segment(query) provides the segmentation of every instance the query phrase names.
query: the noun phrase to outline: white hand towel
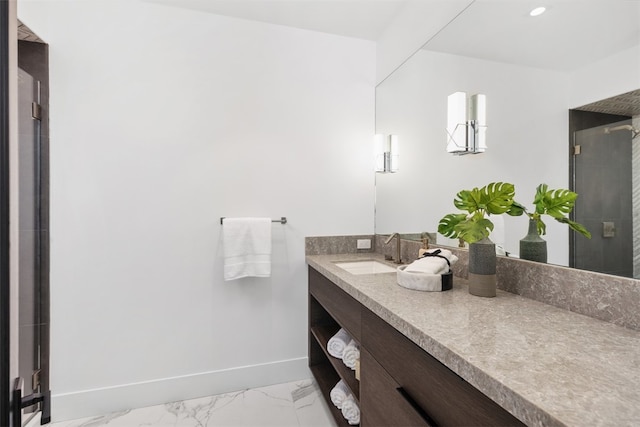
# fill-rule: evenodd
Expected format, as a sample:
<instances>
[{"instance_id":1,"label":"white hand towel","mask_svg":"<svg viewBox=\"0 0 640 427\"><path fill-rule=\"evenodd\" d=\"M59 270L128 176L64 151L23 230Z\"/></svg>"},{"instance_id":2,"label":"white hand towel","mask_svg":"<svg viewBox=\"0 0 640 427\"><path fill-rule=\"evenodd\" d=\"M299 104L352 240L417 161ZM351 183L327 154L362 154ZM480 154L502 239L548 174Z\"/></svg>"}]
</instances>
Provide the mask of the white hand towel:
<instances>
[{"instance_id":1,"label":"white hand towel","mask_svg":"<svg viewBox=\"0 0 640 427\"><path fill-rule=\"evenodd\" d=\"M224 218L223 224L224 272L224 279L228 281L245 277L270 277L271 273L271 218Z\"/></svg>"},{"instance_id":2,"label":"white hand towel","mask_svg":"<svg viewBox=\"0 0 640 427\"><path fill-rule=\"evenodd\" d=\"M449 266L446 260L437 256L429 256L419 259L410 264L405 270L406 271L412 273L443 274L449 272ZM452 254L450 250L443 249L428 250L429 253L433 253L439 250L438 255L443 256L448 259L452 267L458 261L458 257Z\"/></svg>"},{"instance_id":3,"label":"white hand towel","mask_svg":"<svg viewBox=\"0 0 640 427\"><path fill-rule=\"evenodd\" d=\"M356 425L360 423L360 411L354 397L351 394L343 401L341 411L344 418L348 421L349 425Z\"/></svg>"},{"instance_id":4,"label":"white hand towel","mask_svg":"<svg viewBox=\"0 0 640 427\"><path fill-rule=\"evenodd\" d=\"M350 390L341 378L340 380L333 388L330 392L330 397L333 404L339 409L341 409L343 401L351 394Z\"/></svg>"},{"instance_id":5,"label":"white hand towel","mask_svg":"<svg viewBox=\"0 0 640 427\"><path fill-rule=\"evenodd\" d=\"M355 341L351 340L349 344L345 348L343 354L343 360L344 364L352 370L356 370L355 369L356 364L360 357L359 347Z\"/></svg>"},{"instance_id":6,"label":"white hand towel","mask_svg":"<svg viewBox=\"0 0 640 427\"><path fill-rule=\"evenodd\" d=\"M334 357L342 359L344 350L348 344L352 339L348 332L342 328L331 338L330 338L327 344L327 352Z\"/></svg>"}]
</instances>

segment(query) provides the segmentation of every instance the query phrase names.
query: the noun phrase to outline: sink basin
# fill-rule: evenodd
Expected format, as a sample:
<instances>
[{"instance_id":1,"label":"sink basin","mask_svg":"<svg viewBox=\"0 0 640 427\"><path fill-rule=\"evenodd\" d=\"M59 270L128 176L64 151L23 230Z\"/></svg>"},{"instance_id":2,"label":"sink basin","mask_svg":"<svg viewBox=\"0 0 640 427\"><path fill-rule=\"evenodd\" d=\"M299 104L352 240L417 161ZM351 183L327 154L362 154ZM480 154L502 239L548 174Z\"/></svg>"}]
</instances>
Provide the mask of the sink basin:
<instances>
[{"instance_id":1,"label":"sink basin","mask_svg":"<svg viewBox=\"0 0 640 427\"><path fill-rule=\"evenodd\" d=\"M335 262L335 265L354 275L374 274L396 272L396 268L393 267L375 260L364 260L361 261Z\"/></svg>"}]
</instances>

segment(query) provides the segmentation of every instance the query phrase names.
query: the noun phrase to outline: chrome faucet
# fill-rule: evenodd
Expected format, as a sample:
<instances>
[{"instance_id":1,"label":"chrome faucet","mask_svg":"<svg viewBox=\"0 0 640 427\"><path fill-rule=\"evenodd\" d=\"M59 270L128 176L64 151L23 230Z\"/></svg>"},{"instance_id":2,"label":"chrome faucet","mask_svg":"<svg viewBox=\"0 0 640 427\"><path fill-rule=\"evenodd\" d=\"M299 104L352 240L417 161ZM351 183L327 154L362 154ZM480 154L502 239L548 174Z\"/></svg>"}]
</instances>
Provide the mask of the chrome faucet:
<instances>
[{"instance_id":1,"label":"chrome faucet","mask_svg":"<svg viewBox=\"0 0 640 427\"><path fill-rule=\"evenodd\" d=\"M396 250L397 256L395 260L393 261L397 264L401 264L402 263L401 258L401 238L399 233L396 232L392 234L385 240L384 245L388 245L395 236L396 240Z\"/></svg>"}]
</instances>

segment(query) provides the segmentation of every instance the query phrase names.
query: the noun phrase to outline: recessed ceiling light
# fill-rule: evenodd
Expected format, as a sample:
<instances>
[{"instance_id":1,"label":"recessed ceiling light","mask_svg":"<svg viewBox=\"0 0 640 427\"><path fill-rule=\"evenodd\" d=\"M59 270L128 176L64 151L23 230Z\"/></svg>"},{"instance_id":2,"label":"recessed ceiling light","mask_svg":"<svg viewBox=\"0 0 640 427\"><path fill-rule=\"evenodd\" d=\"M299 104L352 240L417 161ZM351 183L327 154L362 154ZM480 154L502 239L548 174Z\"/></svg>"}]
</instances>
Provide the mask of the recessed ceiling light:
<instances>
[{"instance_id":1,"label":"recessed ceiling light","mask_svg":"<svg viewBox=\"0 0 640 427\"><path fill-rule=\"evenodd\" d=\"M533 17L538 16L542 14L546 11L546 8L544 7L537 7L532 10L531 10L529 14Z\"/></svg>"}]
</instances>

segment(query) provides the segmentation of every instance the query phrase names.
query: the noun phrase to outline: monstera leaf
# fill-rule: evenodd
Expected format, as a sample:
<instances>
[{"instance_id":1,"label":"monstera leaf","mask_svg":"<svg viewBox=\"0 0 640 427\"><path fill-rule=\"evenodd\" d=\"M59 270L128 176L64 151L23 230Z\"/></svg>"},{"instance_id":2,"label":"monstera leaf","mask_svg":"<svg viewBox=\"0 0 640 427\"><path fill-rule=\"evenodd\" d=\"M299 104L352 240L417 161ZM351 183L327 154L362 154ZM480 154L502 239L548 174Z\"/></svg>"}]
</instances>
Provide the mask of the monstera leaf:
<instances>
[{"instance_id":1,"label":"monstera leaf","mask_svg":"<svg viewBox=\"0 0 640 427\"><path fill-rule=\"evenodd\" d=\"M507 213L514 216L521 215L525 211L522 205L514 206L515 189L513 184L501 182L487 184L483 187L470 190L463 190L457 193L454 203L455 207L469 214L448 214L439 221L438 231L446 237L462 239L470 244L489 236L494 227L492 222L485 216Z\"/></svg>"},{"instance_id":2,"label":"monstera leaf","mask_svg":"<svg viewBox=\"0 0 640 427\"><path fill-rule=\"evenodd\" d=\"M536 220L536 224L537 230L539 235L545 235L546 233L546 225L541 218L542 217L538 217Z\"/></svg>"},{"instance_id":3,"label":"monstera leaf","mask_svg":"<svg viewBox=\"0 0 640 427\"><path fill-rule=\"evenodd\" d=\"M489 236L494 227L492 222L479 213L472 214L474 215L460 214L448 214L440 220L438 227L438 232L449 238L459 238L469 243L473 243Z\"/></svg>"},{"instance_id":4,"label":"monstera leaf","mask_svg":"<svg viewBox=\"0 0 640 427\"><path fill-rule=\"evenodd\" d=\"M472 190L463 190L457 193L456 197L454 200L454 206L459 209L467 212L472 213L480 209L481 198L480 192L476 187Z\"/></svg>"},{"instance_id":5,"label":"monstera leaf","mask_svg":"<svg viewBox=\"0 0 640 427\"><path fill-rule=\"evenodd\" d=\"M547 184L540 184L537 188L536 195L534 199L534 204L536 207L536 213L543 214L545 213L557 219L563 218L571 212L575 204L578 195L574 192L565 189L549 190Z\"/></svg>"},{"instance_id":6,"label":"monstera leaf","mask_svg":"<svg viewBox=\"0 0 640 427\"><path fill-rule=\"evenodd\" d=\"M566 223L573 230L582 234L587 238L591 238L591 233L582 225L567 218L562 218L560 219L556 218L559 222L564 223Z\"/></svg>"},{"instance_id":7,"label":"monstera leaf","mask_svg":"<svg viewBox=\"0 0 640 427\"><path fill-rule=\"evenodd\" d=\"M472 213L479 211L483 211L490 214L500 214L508 212L511 208L515 192L514 184L498 182L496 183L491 183L486 186L479 189L475 188L471 190L463 190L459 192L454 200L454 204L458 209Z\"/></svg>"},{"instance_id":8,"label":"monstera leaf","mask_svg":"<svg viewBox=\"0 0 640 427\"><path fill-rule=\"evenodd\" d=\"M542 220L541 215L547 214L561 223L567 224L573 230L582 234L588 238L591 238L591 234L585 227L578 223L571 220L567 217L573 209L578 196L577 193L565 189L549 190L547 184L540 184L537 188L533 203L535 207L535 213L527 214L531 219L536 220L538 233L543 236L546 232L546 226Z\"/></svg>"},{"instance_id":9,"label":"monstera leaf","mask_svg":"<svg viewBox=\"0 0 640 427\"><path fill-rule=\"evenodd\" d=\"M473 243L481 240L489 236L494 227L493 223L490 220L483 217L479 217L476 219L473 218L469 220L461 222L455 227L459 237L460 238L469 243Z\"/></svg>"},{"instance_id":10,"label":"monstera leaf","mask_svg":"<svg viewBox=\"0 0 640 427\"><path fill-rule=\"evenodd\" d=\"M481 199L486 211L490 214L500 214L508 212L511 208L513 203L513 199L515 195L515 188L513 184L507 183L499 182L497 183L491 183L481 190Z\"/></svg>"},{"instance_id":11,"label":"monstera leaf","mask_svg":"<svg viewBox=\"0 0 640 427\"><path fill-rule=\"evenodd\" d=\"M467 216L466 214L448 214L441 219L438 226L438 232L447 237L452 238L459 238L458 233L455 228L460 222L466 220Z\"/></svg>"},{"instance_id":12,"label":"monstera leaf","mask_svg":"<svg viewBox=\"0 0 640 427\"><path fill-rule=\"evenodd\" d=\"M511 216L520 216L524 214L522 213L526 213L526 207L519 203L514 200L512 205L511 207L506 213Z\"/></svg>"}]
</instances>

